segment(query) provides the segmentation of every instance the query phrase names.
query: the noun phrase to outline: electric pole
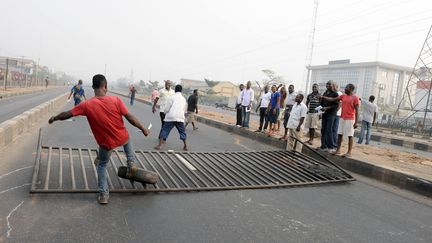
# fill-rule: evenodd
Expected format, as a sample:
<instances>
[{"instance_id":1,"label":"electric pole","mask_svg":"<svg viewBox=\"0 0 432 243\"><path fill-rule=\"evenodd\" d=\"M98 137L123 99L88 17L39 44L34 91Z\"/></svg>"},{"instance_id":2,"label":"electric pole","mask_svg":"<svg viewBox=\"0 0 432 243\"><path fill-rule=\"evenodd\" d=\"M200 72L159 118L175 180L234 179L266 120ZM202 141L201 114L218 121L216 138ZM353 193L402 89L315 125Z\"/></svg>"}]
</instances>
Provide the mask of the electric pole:
<instances>
[{"instance_id":1,"label":"electric pole","mask_svg":"<svg viewBox=\"0 0 432 243\"><path fill-rule=\"evenodd\" d=\"M416 62L414 66L404 91L403 96L399 103L394 117L399 116L400 110L404 109L405 110L409 109L407 114L403 117L397 117L403 119L397 120L399 126L405 123L419 122L421 115L416 113L424 112L422 118L422 124L423 132L427 125L432 124L432 120L430 117L431 108L432 76L432 63L429 61L432 56L432 25L431 25L424 41ZM409 107L404 103L409 100Z\"/></svg>"}]
</instances>

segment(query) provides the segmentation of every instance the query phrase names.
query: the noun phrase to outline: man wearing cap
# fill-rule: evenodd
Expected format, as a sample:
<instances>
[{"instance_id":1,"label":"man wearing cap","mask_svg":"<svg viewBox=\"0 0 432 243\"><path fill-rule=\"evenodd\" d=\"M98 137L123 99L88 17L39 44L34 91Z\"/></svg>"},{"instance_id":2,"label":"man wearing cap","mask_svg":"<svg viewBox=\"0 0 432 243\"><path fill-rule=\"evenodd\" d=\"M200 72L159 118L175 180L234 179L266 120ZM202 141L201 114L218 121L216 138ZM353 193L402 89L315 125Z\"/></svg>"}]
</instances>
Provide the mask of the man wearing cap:
<instances>
[{"instance_id":1,"label":"man wearing cap","mask_svg":"<svg viewBox=\"0 0 432 243\"><path fill-rule=\"evenodd\" d=\"M161 122L161 127L163 127L165 117L165 113L164 113L166 102L168 98L169 97L175 94L174 90L171 89L172 82L169 80L165 80L165 87L159 90L159 94L158 95L154 100L153 106L152 108L152 112L155 113L157 104L159 103L160 116Z\"/></svg>"}]
</instances>

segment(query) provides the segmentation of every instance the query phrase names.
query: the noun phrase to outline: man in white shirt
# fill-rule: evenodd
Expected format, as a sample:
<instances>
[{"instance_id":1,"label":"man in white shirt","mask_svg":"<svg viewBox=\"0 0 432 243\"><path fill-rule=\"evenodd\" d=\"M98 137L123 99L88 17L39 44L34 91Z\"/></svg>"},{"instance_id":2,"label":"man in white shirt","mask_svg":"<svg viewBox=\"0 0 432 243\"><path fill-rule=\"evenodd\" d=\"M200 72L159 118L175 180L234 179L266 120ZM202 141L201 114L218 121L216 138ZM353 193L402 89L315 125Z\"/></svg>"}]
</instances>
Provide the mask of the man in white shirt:
<instances>
[{"instance_id":1,"label":"man in white shirt","mask_svg":"<svg viewBox=\"0 0 432 243\"><path fill-rule=\"evenodd\" d=\"M244 84L240 84L239 86L240 92L236 100L236 125L237 127L241 127L242 123L242 105L241 107L243 92L244 88Z\"/></svg>"},{"instance_id":2,"label":"man in white shirt","mask_svg":"<svg viewBox=\"0 0 432 243\"><path fill-rule=\"evenodd\" d=\"M303 94L298 94L295 99L296 103L292 107L287 125L287 127L289 130L290 136L288 139L287 148L290 150L294 150L295 139L301 141L303 124L307 113L307 109L306 105L302 102L304 98ZM298 143L296 147L296 150L300 152L302 147L300 143Z\"/></svg>"},{"instance_id":3,"label":"man in white shirt","mask_svg":"<svg viewBox=\"0 0 432 243\"><path fill-rule=\"evenodd\" d=\"M180 140L182 140L184 145L183 150L188 150L186 140L187 136L185 130L184 124L185 120L185 116L184 115L187 110L187 104L186 100L182 95L182 85L175 85L175 94L169 97L166 101L164 108L164 115L165 113L164 123L159 136L159 144L154 149L160 150L162 146L165 142L168 137L171 130L175 127L178 131L180 136Z\"/></svg>"},{"instance_id":4,"label":"man in white shirt","mask_svg":"<svg viewBox=\"0 0 432 243\"><path fill-rule=\"evenodd\" d=\"M167 98L173 95L174 95L174 90L171 89L172 83L170 80L165 80L165 86L163 89L159 90L158 95L159 96L155 97L152 109L152 112L155 113L157 104L159 103L160 116L161 122L161 127L163 127L165 115L164 111Z\"/></svg>"},{"instance_id":5,"label":"man in white shirt","mask_svg":"<svg viewBox=\"0 0 432 243\"><path fill-rule=\"evenodd\" d=\"M259 129L255 132L265 132L265 131L267 128L268 124L268 120L266 115L268 106L269 103L271 98L271 94L269 91L269 87L267 86L264 87L264 91L262 94L258 105L256 109L256 112L258 112L258 108L259 106L260 122ZM265 124L264 124L264 120L265 120ZM263 124L264 126L264 128L263 129Z\"/></svg>"},{"instance_id":6,"label":"man in white shirt","mask_svg":"<svg viewBox=\"0 0 432 243\"><path fill-rule=\"evenodd\" d=\"M241 104L242 108L242 114L243 118L242 127L247 128L249 128L249 124L250 112L253 100L254 100L254 92L252 88L251 87L251 81L248 81L245 90L243 90L242 95L242 100Z\"/></svg>"},{"instance_id":7,"label":"man in white shirt","mask_svg":"<svg viewBox=\"0 0 432 243\"><path fill-rule=\"evenodd\" d=\"M360 134L358 141L358 144L362 144L365 133L366 131L366 140L365 144L369 144L370 139L371 135L371 128L374 124L376 119L376 113L378 108L376 104L373 103L375 99L373 95L369 97L369 101L361 101L361 104L363 108L362 119L361 129Z\"/></svg>"}]
</instances>

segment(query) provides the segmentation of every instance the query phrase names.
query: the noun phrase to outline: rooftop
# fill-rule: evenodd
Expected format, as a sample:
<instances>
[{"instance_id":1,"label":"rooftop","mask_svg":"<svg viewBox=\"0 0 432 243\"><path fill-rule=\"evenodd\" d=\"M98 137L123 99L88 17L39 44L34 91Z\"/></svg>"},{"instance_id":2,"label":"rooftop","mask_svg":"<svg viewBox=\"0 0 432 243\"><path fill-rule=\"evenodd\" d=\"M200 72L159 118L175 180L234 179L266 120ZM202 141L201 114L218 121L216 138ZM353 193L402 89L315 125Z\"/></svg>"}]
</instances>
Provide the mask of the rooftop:
<instances>
[{"instance_id":1,"label":"rooftop","mask_svg":"<svg viewBox=\"0 0 432 243\"><path fill-rule=\"evenodd\" d=\"M372 62L368 62L350 63L349 59L345 60L330 61L329 64L323 65L313 65L308 68L311 70L330 69L339 68L343 68L364 67L374 67L378 66L384 68L400 70L410 72L414 69L411 67L403 66L399 65L382 62L376 61Z\"/></svg>"}]
</instances>

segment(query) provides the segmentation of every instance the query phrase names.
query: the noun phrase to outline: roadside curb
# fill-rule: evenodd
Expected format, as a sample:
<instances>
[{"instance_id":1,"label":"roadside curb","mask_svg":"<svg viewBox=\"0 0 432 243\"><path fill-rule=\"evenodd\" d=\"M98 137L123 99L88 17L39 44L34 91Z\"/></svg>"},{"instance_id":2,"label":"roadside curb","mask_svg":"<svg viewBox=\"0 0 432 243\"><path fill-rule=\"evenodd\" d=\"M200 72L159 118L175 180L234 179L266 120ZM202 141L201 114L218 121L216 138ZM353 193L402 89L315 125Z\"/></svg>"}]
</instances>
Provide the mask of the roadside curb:
<instances>
[{"instance_id":1,"label":"roadside curb","mask_svg":"<svg viewBox=\"0 0 432 243\"><path fill-rule=\"evenodd\" d=\"M396 186L400 188L414 192L432 198L432 181L427 180L400 172L395 171L382 167L376 166L372 164L362 161L350 158L344 158L340 156L328 156L324 155L343 168L358 174L371 178L373 178L379 181ZM312 157L319 159L319 156L307 149L303 149L302 152Z\"/></svg>"},{"instance_id":2,"label":"roadside curb","mask_svg":"<svg viewBox=\"0 0 432 243\"><path fill-rule=\"evenodd\" d=\"M17 96L28 94L30 94L40 92L46 91L47 89L39 89L37 90L23 91L12 93L4 94L0 94L0 99L1 99ZM49 89L47 90L51 89L53 88L47 88Z\"/></svg>"},{"instance_id":3,"label":"roadside curb","mask_svg":"<svg viewBox=\"0 0 432 243\"><path fill-rule=\"evenodd\" d=\"M340 166L345 169L364 176L375 179L382 182L396 186L400 188L414 192L428 197L432 197L432 182L421 178L388 169L371 164L363 161L337 156L327 157L331 160ZM243 136L259 142L271 145L281 149L286 149L287 143L286 141L281 141L272 137L268 137L261 133L258 133L244 129L238 128L233 125L207 118L197 115L196 117L197 121L205 124L225 131ZM307 149L301 151L309 156L320 159L318 155L315 154ZM135 99L139 101L151 105L150 101L140 98ZM123 96L128 96L121 93L111 92Z\"/></svg>"},{"instance_id":4,"label":"roadside curb","mask_svg":"<svg viewBox=\"0 0 432 243\"><path fill-rule=\"evenodd\" d=\"M66 93L51 100L41 104L29 110L24 112L20 115L14 117L0 124L0 150L1 150L8 145L14 141L19 135L28 130L35 124L40 121L40 119L49 113L59 108L65 104L67 97Z\"/></svg>"},{"instance_id":5,"label":"roadside curb","mask_svg":"<svg viewBox=\"0 0 432 243\"><path fill-rule=\"evenodd\" d=\"M385 136L373 134L373 131L371 135L371 140L374 141L383 143L388 144L399 146L421 151L432 152L432 146L426 143L417 142L409 141L401 139L393 138ZM355 133L355 137L359 137L360 132L356 131Z\"/></svg>"},{"instance_id":6,"label":"roadside curb","mask_svg":"<svg viewBox=\"0 0 432 243\"><path fill-rule=\"evenodd\" d=\"M432 138L431 136L424 135L420 135L407 132L399 132L392 130L380 128L377 128L376 131L378 132L395 135L404 136L412 138L418 138L422 139L431 140Z\"/></svg>"}]
</instances>

